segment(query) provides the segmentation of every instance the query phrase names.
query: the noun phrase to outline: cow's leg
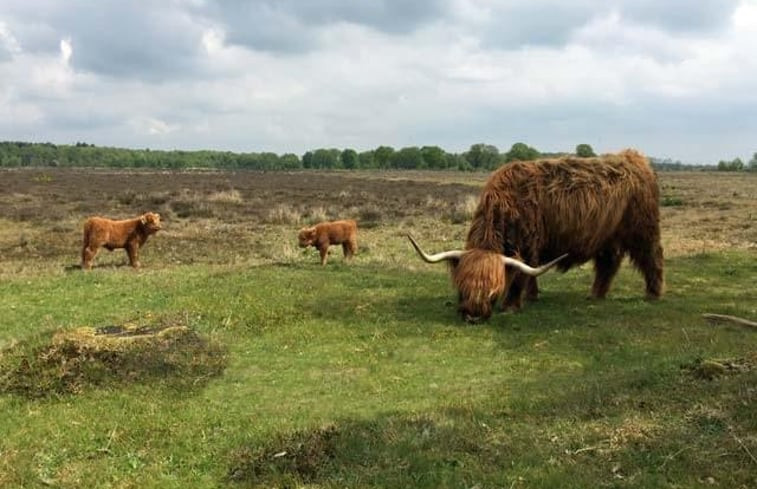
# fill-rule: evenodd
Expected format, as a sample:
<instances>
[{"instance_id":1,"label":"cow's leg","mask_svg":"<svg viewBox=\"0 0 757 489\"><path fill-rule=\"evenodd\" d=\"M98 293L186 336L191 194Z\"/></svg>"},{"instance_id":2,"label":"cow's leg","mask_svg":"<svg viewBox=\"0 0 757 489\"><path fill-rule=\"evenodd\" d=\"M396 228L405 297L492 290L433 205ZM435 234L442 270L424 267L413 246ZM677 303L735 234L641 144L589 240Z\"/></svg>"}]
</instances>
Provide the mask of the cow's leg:
<instances>
[{"instance_id":1,"label":"cow's leg","mask_svg":"<svg viewBox=\"0 0 757 489\"><path fill-rule=\"evenodd\" d=\"M664 286L663 265L663 250L658 238L657 239L640 246L638 242L629 252L631 260L644 276L646 284L646 295L647 299L657 299L662 295Z\"/></svg>"},{"instance_id":2,"label":"cow's leg","mask_svg":"<svg viewBox=\"0 0 757 489\"><path fill-rule=\"evenodd\" d=\"M82 259L81 268L85 270L90 270L92 267L92 263L98 251L98 247L96 246L85 244L82 250Z\"/></svg>"},{"instance_id":3,"label":"cow's leg","mask_svg":"<svg viewBox=\"0 0 757 489\"><path fill-rule=\"evenodd\" d=\"M539 292L537 278L529 276L526 282L526 300L533 301L538 299Z\"/></svg>"},{"instance_id":4,"label":"cow's leg","mask_svg":"<svg viewBox=\"0 0 757 489\"><path fill-rule=\"evenodd\" d=\"M125 247L129 258L130 265L134 268L140 268L140 264L138 256L138 243L127 243Z\"/></svg>"},{"instance_id":5,"label":"cow's leg","mask_svg":"<svg viewBox=\"0 0 757 489\"><path fill-rule=\"evenodd\" d=\"M594 257L595 279L592 288L592 298L601 299L605 297L610 287L611 283L619 268L623 257L623 253L617 245L613 244L608 246L603 249Z\"/></svg>"},{"instance_id":6,"label":"cow's leg","mask_svg":"<svg viewBox=\"0 0 757 489\"><path fill-rule=\"evenodd\" d=\"M513 274L506 291L503 301L503 310L518 310L522 307L523 293L527 285L528 276L520 272L515 272L507 269L506 274Z\"/></svg>"},{"instance_id":7,"label":"cow's leg","mask_svg":"<svg viewBox=\"0 0 757 489\"><path fill-rule=\"evenodd\" d=\"M319 245L318 249L320 253L321 261L321 265L324 266L326 265L328 253L328 245Z\"/></svg>"},{"instance_id":8,"label":"cow's leg","mask_svg":"<svg viewBox=\"0 0 757 489\"><path fill-rule=\"evenodd\" d=\"M535 299L538 295L538 284L535 278L520 272L515 271L510 267L506 267L505 273L506 275L506 292L503 303L503 309L507 310L511 309L517 311L522 307L524 294L530 299ZM524 249L520 257L528 263L538 263L538 254Z\"/></svg>"}]
</instances>

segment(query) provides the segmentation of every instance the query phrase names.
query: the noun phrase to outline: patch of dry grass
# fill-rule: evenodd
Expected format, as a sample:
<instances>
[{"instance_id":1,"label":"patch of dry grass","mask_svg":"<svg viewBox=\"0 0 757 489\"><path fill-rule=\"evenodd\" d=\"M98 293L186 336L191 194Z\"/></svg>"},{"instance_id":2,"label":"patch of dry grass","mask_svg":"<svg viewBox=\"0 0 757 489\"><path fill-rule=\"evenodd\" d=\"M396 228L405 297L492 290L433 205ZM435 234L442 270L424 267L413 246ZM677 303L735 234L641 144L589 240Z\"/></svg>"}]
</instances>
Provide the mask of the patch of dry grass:
<instances>
[{"instance_id":1,"label":"patch of dry grass","mask_svg":"<svg viewBox=\"0 0 757 489\"><path fill-rule=\"evenodd\" d=\"M27 343L17 343L0 352L0 392L8 392L34 398L62 394L73 394L98 385L111 382L143 382L158 378L172 378L180 383L193 383L221 373L225 367L226 358L225 349L180 323L172 324L164 321L153 324L127 323L123 325L97 328L85 327L56 331Z\"/></svg>"},{"instance_id":2,"label":"patch of dry grass","mask_svg":"<svg viewBox=\"0 0 757 489\"><path fill-rule=\"evenodd\" d=\"M279 204L268 210L267 214L264 220L264 222L271 224L290 225L298 225L302 221L302 217L299 211L290 205L283 204Z\"/></svg>"},{"instance_id":3,"label":"patch of dry grass","mask_svg":"<svg viewBox=\"0 0 757 489\"><path fill-rule=\"evenodd\" d=\"M237 190L232 188L232 189L213 192L206 198L210 202L219 203L238 204L242 203L243 200L241 192Z\"/></svg>"},{"instance_id":4,"label":"patch of dry grass","mask_svg":"<svg viewBox=\"0 0 757 489\"><path fill-rule=\"evenodd\" d=\"M454 223L466 223L470 222L478 204L478 197L474 195L467 195L456 202L450 215L450 220Z\"/></svg>"},{"instance_id":5,"label":"patch of dry grass","mask_svg":"<svg viewBox=\"0 0 757 489\"><path fill-rule=\"evenodd\" d=\"M326 209L322 206L318 205L309 208L306 210L304 218L308 224L315 224L329 220L328 213Z\"/></svg>"}]
</instances>

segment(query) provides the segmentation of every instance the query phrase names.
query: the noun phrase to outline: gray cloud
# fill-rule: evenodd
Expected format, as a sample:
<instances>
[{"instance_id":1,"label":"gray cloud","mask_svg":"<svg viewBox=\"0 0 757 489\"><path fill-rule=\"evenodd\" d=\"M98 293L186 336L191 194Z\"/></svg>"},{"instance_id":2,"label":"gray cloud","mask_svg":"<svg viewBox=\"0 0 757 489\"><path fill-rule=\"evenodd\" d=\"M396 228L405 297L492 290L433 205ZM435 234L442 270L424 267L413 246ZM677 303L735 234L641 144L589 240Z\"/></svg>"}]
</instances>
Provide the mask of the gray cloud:
<instances>
[{"instance_id":1,"label":"gray cloud","mask_svg":"<svg viewBox=\"0 0 757 489\"><path fill-rule=\"evenodd\" d=\"M621 11L623 16L635 22L650 24L671 32L696 33L709 33L723 29L726 25L739 3L738 0L668 0L664 1L654 0L631 0L618 3L616 7Z\"/></svg>"},{"instance_id":2,"label":"gray cloud","mask_svg":"<svg viewBox=\"0 0 757 489\"><path fill-rule=\"evenodd\" d=\"M318 31L330 25L342 23L358 24L382 32L399 35L408 33L441 16L445 9L445 0L422 0L409 2L398 0L355 1L347 0L315 0L304 2L293 0L262 0L257 2L235 1L208 4L195 9L195 13L213 21L226 30L228 42L257 50L284 53L296 53L318 49Z\"/></svg>"},{"instance_id":3,"label":"gray cloud","mask_svg":"<svg viewBox=\"0 0 757 489\"><path fill-rule=\"evenodd\" d=\"M492 47L510 49L525 45L532 46L560 46L566 44L578 30L598 18L618 13L623 21L655 28L673 35L698 33L711 34L724 29L738 4L738 0L611 0L607 1L579 0L568 2L557 0L539 0L530 2L490 1L479 4L489 12L486 21L476 27L481 29L483 42Z\"/></svg>"},{"instance_id":4,"label":"gray cloud","mask_svg":"<svg viewBox=\"0 0 757 489\"><path fill-rule=\"evenodd\" d=\"M60 29L69 32L74 49L73 64L74 68L114 76L132 76L137 73L142 78L159 80L187 74L199 74L197 56L200 46L201 28L185 16L172 11L153 7L148 9L125 2L116 2L105 14L95 9L67 13ZM82 24L88 27L79 28Z\"/></svg>"},{"instance_id":5,"label":"gray cloud","mask_svg":"<svg viewBox=\"0 0 757 489\"><path fill-rule=\"evenodd\" d=\"M0 121L0 132L7 138L69 142L85 140L100 145L249 151L302 152L315 147L352 147L362 150L385 144L397 147L431 144L456 152L483 141L505 150L516 140L547 150L564 150L586 141L602 152L635 145L648 153L698 162L754 153L752 134L757 133L757 98L753 80L757 78L757 6L732 0L607 0L535 0L314 1L274 0L222 2L196 0L134 1L5 0L0 27L0 103L8 116ZM62 39L71 40L72 57L61 56ZM732 16L740 4L743 16L734 24Z\"/></svg>"},{"instance_id":6,"label":"gray cloud","mask_svg":"<svg viewBox=\"0 0 757 489\"><path fill-rule=\"evenodd\" d=\"M201 24L193 19L175 3L149 2L122 2L115 0L101 0L95 5L84 0L60 2L42 0L38 2L13 2L10 11L15 21L12 26L24 52L48 54L58 52L60 39L70 39L75 52L70 62L76 69L111 76L125 76L155 80L160 80L180 75L200 73L198 57L203 29Z\"/></svg>"}]
</instances>

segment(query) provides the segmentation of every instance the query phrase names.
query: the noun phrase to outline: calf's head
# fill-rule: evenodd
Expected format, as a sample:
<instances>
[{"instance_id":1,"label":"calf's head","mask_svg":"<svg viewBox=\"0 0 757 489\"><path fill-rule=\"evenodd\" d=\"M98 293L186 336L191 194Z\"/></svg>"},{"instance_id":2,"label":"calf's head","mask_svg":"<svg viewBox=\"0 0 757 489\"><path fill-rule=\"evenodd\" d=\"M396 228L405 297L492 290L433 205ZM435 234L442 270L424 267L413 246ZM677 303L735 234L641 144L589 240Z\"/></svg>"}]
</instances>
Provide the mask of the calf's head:
<instances>
[{"instance_id":1,"label":"calf's head","mask_svg":"<svg viewBox=\"0 0 757 489\"><path fill-rule=\"evenodd\" d=\"M313 245L316 239L316 227L309 227L307 228L302 228L299 232L298 236L298 240L299 246L304 248Z\"/></svg>"},{"instance_id":2,"label":"calf's head","mask_svg":"<svg viewBox=\"0 0 757 489\"><path fill-rule=\"evenodd\" d=\"M412 236L408 235L412 245L423 260L429 263L448 262L450 266L452 281L458 292L459 298L458 310L464 319L469 322L476 322L487 319L491 316L494 305L499 298L505 293L510 283L507 276L506 267L510 266L519 271L532 276L538 276L546 272L568 255L563 255L548 263L536 268L531 267L518 259L488 250L476 249L447 251L431 255L425 253Z\"/></svg>"},{"instance_id":3,"label":"calf's head","mask_svg":"<svg viewBox=\"0 0 757 489\"><path fill-rule=\"evenodd\" d=\"M140 216L140 223L143 229L145 229L148 234L152 234L162 229L159 213L148 212Z\"/></svg>"}]
</instances>

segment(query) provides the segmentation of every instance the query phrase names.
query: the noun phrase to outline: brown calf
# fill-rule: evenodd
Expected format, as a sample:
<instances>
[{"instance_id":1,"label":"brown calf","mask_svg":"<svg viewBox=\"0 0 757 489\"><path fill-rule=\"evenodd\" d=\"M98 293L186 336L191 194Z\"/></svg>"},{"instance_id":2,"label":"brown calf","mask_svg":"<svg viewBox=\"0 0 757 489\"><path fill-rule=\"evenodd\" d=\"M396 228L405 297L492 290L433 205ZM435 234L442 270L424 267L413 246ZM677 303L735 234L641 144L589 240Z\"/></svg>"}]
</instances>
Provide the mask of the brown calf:
<instances>
[{"instance_id":1,"label":"brown calf","mask_svg":"<svg viewBox=\"0 0 757 489\"><path fill-rule=\"evenodd\" d=\"M136 218L124 220L115 220L99 217L91 217L85 222L81 267L85 270L91 269L93 261L101 245L110 251L117 248L124 248L128 255L131 267L139 268L138 251L140 246L144 245L148 237L161 229L160 214L148 212Z\"/></svg>"},{"instance_id":2,"label":"brown calf","mask_svg":"<svg viewBox=\"0 0 757 489\"><path fill-rule=\"evenodd\" d=\"M298 237L299 247L313 246L319 250L321 258L321 264L325 266L327 259L328 249L330 245L341 244L345 259L351 259L357 250L357 225L355 220L339 220L341 221L325 222L319 223L312 227L304 228L299 231Z\"/></svg>"}]
</instances>

